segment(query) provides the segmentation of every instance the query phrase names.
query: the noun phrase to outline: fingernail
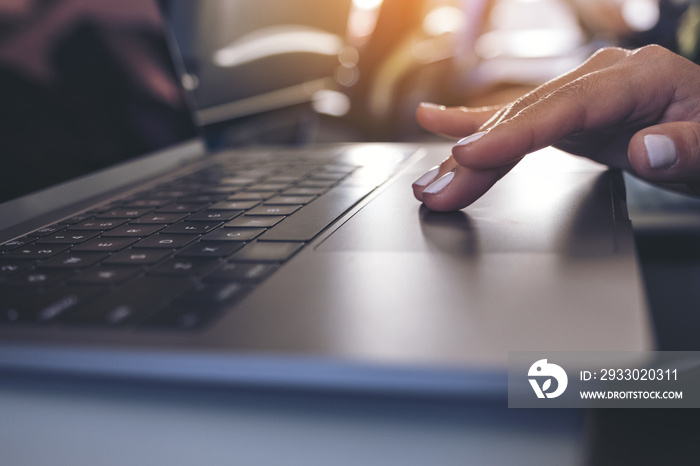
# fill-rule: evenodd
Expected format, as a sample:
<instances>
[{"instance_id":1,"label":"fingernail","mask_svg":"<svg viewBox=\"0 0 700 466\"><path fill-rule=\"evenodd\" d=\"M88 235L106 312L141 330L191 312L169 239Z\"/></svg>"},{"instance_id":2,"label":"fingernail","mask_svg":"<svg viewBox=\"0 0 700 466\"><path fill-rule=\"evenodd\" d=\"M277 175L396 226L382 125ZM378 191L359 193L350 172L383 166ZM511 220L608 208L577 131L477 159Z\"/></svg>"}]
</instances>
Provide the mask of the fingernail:
<instances>
[{"instance_id":1,"label":"fingernail","mask_svg":"<svg viewBox=\"0 0 700 466\"><path fill-rule=\"evenodd\" d=\"M419 107L431 109L444 110L442 111L446 110L446 106L428 102L421 102L420 104L419 102Z\"/></svg>"},{"instance_id":2,"label":"fingernail","mask_svg":"<svg viewBox=\"0 0 700 466\"><path fill-rule=\"evenodd\" d=\"M481 138L486 134L486 131L482 131L470 135L458 141L455 145L458 146L464 146L476 141Z\"/></svg>"},{"instance_id":3,"label":"fingernail","mask_svg":"<svg viewBox=\"0 0 700 466\"><path fill-rule=\"evenodd\" d=\"M436 177L439 170L439 166L435 166L430 170L416 180L413 184L419 186L426 186L430 183L435 180Z\"/></svg>"},{"instance_id":4,"label":"fingernail","mask_svg":"<svg viewBox=\"0 0 700 466\"><path fill-rule=\"evenodd\" d=\"M448 186L454 177L454 173L455 172L451 171L429 185L423 192L425 194L436 194L443 190L444 188Z\"/></svg>"},{"instance_id":5,"label":"fingernail","mask_svg":"<svg viewBox=\"0 0 700 466\"><path fill-rule=\"evenodd\" d=\"M647 152L649 166L653 169L664 169L669 167L676 163L678 157L674 143L669 137L662 135L651 134L644 136L644 142Z\"/></svg>"}]
</instances>

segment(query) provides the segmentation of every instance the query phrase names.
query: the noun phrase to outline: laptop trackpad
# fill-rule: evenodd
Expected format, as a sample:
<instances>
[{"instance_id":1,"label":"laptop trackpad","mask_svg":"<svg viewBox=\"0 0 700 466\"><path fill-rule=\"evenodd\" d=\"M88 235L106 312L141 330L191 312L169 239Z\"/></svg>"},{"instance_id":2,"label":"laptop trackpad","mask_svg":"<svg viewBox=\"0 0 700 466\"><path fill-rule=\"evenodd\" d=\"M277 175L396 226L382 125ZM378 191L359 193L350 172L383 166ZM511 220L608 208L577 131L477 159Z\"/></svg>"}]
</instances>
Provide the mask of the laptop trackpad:
<instances>
[{"instance_id":1,"label":"laptop trackpad","mask_svg":"<svg viewBox=\"0 0 700 466\"><path fill-rule=\"evenodd\" d=\"M616 237L612 193L612 174L608 172L582 171L534 177L527 173L511 173L495 185L486 195L462 211L444 213L432 212L415 200L411 194L410 185L415 177L411 174L400 178L358 212L318 247L318 251L371 251L424 252L466 255L473 255L489 252L529 252L556 253L576 256L607 254L616 252Z\"/></svg>"}]
</instances>

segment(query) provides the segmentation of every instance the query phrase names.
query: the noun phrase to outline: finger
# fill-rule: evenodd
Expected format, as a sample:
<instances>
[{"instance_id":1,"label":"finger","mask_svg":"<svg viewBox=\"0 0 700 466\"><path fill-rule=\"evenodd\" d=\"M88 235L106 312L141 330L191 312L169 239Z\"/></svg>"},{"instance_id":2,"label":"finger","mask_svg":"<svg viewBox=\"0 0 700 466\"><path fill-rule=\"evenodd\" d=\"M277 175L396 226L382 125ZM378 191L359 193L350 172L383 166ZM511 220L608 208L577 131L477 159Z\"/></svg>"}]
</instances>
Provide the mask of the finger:
<instances>
[{"instance_id":1,"label":"finger","mask_svg":"<svg viewBox=\"0 0 700 466\"><path fill-rule=\"evenodd\" d=\"M414 195L419 201L423 202L423 192L425 188L443 176L457 167L456 161L450 156L439 165L434 167L416 180L412 185Z\"/></svg>"},{"instance_id":2,"label":"finger","mask_svg":"<svg viewBox=\"0 0 700 466\"><path fill-rule=\"evenodd\" d=\"M516 164L514 163L507 166L484 170L476 170L457 165L450 171L435 180L422 191L421 199L428 208L435 211L451 211L463 208L471 204L484 194Z\"/></svg>"},{"instance_id":3,"label":"finger","mask_svg":"<svg viewBox=\"0 0 700 466\"><path fill-rule=\"evenodd\" d=\"M448 107L427 103L421 103L418 107L416 113L416 119L422 127L429 131L451 137L463 137L476 131L498 111L500 107L469 108L465 107Z\"/></svg>"},{"instance_id":4,"label":"finger","mask_svg":"<svg viewBox=\"0 0 700 466\"><path fill-rule=\"evenodd\" d=\"M669 183L692 183L696 184L700 182L700 123L684 121L680 122L666 123L646 128L634 135L630 141L628 155L634 171L641 177L651 181Z\"/></svg>"}]
</instances>

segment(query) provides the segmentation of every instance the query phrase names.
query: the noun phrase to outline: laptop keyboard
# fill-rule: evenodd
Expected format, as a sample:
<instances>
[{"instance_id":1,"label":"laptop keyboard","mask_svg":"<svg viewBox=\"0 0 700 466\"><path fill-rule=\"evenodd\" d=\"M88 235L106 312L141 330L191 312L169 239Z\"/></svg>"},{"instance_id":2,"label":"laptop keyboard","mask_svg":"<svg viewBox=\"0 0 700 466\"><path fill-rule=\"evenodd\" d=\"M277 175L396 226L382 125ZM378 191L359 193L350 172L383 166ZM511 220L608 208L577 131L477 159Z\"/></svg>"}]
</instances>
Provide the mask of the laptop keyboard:
<instances>
[{"instance_id":1,"label":"laptop keyboard","mask_svg":"<svg viewBox=\"0 0 700 466\"><path fill-rule=\"evenodd\" d=\"M310 158L290 162L289 158L269 158L263 162L220 162L194 173L61 221L0 245L0 324L131 326L189 329L203 325L226 307L230 307L271 275L331 223L366 195L374 186L350 182L358 167L345 162L331 162Z\"/></svg>"}]
</instances>

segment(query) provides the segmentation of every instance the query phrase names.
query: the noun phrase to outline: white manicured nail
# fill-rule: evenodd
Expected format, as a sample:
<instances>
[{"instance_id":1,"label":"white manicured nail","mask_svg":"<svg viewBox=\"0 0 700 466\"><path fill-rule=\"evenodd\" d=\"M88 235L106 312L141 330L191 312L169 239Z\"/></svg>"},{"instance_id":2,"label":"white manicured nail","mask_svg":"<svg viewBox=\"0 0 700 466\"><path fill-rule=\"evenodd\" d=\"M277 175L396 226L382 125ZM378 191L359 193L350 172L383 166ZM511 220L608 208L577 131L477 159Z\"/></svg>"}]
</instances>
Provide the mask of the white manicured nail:
<instances>
[{"instance_id":1,"label":"white manicured nail","mask_svg":"<svg viewBox=\"0 0 700 466\"><path fill-rule=\"evenodd\" d=\"M454 177L455 172L451 171L429 185L423 192L425 194L436 194L443 190L444 188L448 186Z\"/></svg>"},{"instance_id":2,"label":"white manicured nail","mask_svg":"<svg viewBox=\"0 0 700 466\"><path fill-rule=\"evenodd\" d=\"M427 171L425 174L412 183L418 186L427 186L434 181L437 176L439 169L440 171L440 166L436 166Z\"/></svg>"},{"instance_id":3,"label":"white manicured nail","mask_svg":"<svg viewBox=\"0 0 700 466\"><path fill-rule=\"evenodd\" d=\"M444 111L447 108L443 105L435 104L436 103L425 102L421 102L420 104L419 102L419 107L431 109L435 109Z\"/></svg>"},{"instance_id":4,"label":"white manicured nail","mask_svg":"<svg viewBox=\"0 0 700 466\"><path fill-rule=\"evenodd\" d=\"M481 138L486 134L486 131L482 131L470 135L458 141L455 145L458 146L464 146L476 141Z\"/></svg>"},{"instance_id":5,"label":"white manicured nail","mask_svg":"<svg viewBox=\"0 0 700 466\"><path fill-rule=\"evenodd\" d=\"M678 157L674 143L669 137L663 135L652 134L644 136L644 143L646 147L649 165L652 169L664 169L669 167L676 163Z\"/></svg>"}]
</instances>

